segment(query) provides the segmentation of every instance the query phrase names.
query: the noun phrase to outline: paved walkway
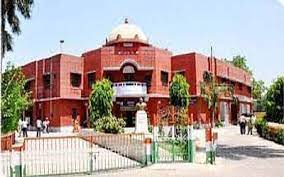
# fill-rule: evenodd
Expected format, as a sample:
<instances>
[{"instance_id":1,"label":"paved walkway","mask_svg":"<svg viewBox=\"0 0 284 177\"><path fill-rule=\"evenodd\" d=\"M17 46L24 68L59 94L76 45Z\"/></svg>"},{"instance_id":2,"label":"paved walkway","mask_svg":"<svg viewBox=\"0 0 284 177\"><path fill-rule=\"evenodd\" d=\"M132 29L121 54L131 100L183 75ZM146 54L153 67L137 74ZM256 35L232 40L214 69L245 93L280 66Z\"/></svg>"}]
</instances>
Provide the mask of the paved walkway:
<instances>
[{"instance_id":1,"label":"paved walkway","mask_svg":"<svg viewBox=\"0 0 284 177\"><path fill-rule=\"evenodd\" d=\"M239 127L231 127L229 128L218 129L219 137L218 156L216 160L216 165L192 164L187 163L165 164L157 164L144 168L115 171L106 173L99 173L92 175L98 177L118 177L131 176L140 177L144 176L159 177L169 176L186 177L243 177L284 177L284 146L265 140L257 136L255 132L253 136L243 135L239 135Z\"/></svg>"}]
</instances>

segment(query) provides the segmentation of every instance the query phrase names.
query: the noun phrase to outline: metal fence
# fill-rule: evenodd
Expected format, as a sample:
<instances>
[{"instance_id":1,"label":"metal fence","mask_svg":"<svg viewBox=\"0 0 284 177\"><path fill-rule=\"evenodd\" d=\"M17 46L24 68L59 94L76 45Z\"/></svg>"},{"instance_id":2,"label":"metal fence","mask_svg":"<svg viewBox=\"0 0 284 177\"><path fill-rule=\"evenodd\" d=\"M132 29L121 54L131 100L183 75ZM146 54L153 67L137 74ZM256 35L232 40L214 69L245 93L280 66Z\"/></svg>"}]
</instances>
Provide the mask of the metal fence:
<instances>
[{"instance_id":1,"label":"metal fence","mask_svg":"<svg viewBox=\"0 0 284 177\"><path fill-rule=\"evenodd\" d=\"M12 166L11 161L12 163L11 156L11 152L9 151L5 151L1 152L1 162L0 160L1 169L0 176L3 177L1 176L6 177L10 177L11 175L11 164Z\"/></svg>"},{"instance_id":2,"label":"metal fence","mask_svg":"<svg viewBox=\"0 0 284 177\"><path fill-rule=\"evenodd\" d=\"M188 153L188 144L187 139L181 138L180 139L176 138L172 139L171 137L159 137L157 144L157 158L158 162L181 162L188 161L189 158Z\"/></svg>"},{"instance_id":3,"label":"metal fence","mask_svg":"<svg viewBox=\"0 0 284 177\"><path fill-rule=\"evenodd\" d=\"M24 149L20 153L20 162L22 169L22 175L27 177L36 176L54 176L72 174L88 174L96 172L117 169L139 167L144 165L145 154L144 135L142 134L129 134L113 135L104 134L100 135L89 135L79 136L57 137L25 138ZM1 176L6 177L10 176L11 171L10 171L12 159L11 158L11 152L3 153L1 153L2 159L1 169L2 173Z\"/></svg>"}]
</instances>

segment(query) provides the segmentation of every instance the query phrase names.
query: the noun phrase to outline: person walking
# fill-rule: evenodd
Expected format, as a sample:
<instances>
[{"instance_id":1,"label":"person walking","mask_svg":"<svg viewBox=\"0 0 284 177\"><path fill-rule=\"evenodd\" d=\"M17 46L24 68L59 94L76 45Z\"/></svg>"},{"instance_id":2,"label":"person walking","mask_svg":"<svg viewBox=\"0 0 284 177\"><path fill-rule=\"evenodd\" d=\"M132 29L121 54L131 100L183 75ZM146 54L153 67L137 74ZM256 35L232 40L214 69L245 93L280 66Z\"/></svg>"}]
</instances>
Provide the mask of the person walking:
<instances>
[{"instance_id":1,"label":"person walking","mask_svg":"<svg viewBox=\"0 0 284 177\"><path fill-rule=\"evenodd\" d=\"M239 125L240 123L240 132L242 135L245 134L246 130L245 132L246 127L245 129L246 125L246 119L243 113L240 117L239 123L240 121Z\"/></svg>"},{"instance_id":2,"label":"person walking","mask_svg":"<svg viewBox=\"0 0 284 177\"><path fill-rule=\"evenodd\" d=\"M48 118L49 117L46 117L45 122L46 132L49 133L49 128L50 122Z\"/></svg>"},{"instance_id":3,"label":"person walking","mask_svg":"<svg viewBox=\"0 0 284 177\"><path fill-rule=\"evenodd\" d=\"M18 128L17 129L18 133L18 137L21 137L22 131L22 119L20 118L18 122Z\"/></svg>"},{"instance_id":4,"label":"person walking","mask_svg":"<svg viewBox=\"0 0 284 177\"><path fill-rule=\"evenodd\" d=\"M38 118L36 122L37 132L37 137L40 137L41 136L42 122L39 118Z\"/></svg>"},{"instance_id":5,"label":"person walking","mask_svg":"<svg viewBox=\"0 0 284 177\"><path fill-rule=\"evenodd\" d=\"M28 137L27 131L28 125L27 119L26 121L25 118L22 122L22 127L23 137Z\"/></svg>"},{"instance_id":6,"label":"person walking","mask_svg":"<svg viewBox=\"0 0 284 177\"><path fill-rule=\"evenodd\" d=\"M248 134L252 135L253 128L255 119L255 115L253 114L252 113L248 121L248 130L247 135L250 135Z\"/></svg>"}]
</instances>

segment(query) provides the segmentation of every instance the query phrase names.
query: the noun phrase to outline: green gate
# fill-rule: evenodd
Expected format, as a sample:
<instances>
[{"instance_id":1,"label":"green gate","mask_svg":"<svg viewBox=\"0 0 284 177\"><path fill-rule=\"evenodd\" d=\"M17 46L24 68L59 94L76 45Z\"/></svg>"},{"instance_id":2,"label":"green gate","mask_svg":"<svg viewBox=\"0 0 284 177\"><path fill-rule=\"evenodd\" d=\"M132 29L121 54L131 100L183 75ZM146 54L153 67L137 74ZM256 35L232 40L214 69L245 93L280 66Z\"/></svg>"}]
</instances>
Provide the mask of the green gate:
<instances>
[{"instance_id":1,"label":"green gate","mask_svg":"<svg viewBox=\"0 0 284 177\"><path fill-rule=\"evenodd\" d=\"M180 162L189 161L189 155L188 150L189 150L188 146L188 142L186 139L182 138L161 137L160 137L159 138L157 142L157 161L160 162Z\"/></svg>"},{"instance_id":2,"label":"green gate","mask_svg":"<svg viewBox=\"0 0 284 177\"><path fill-rule=\"evenodd\" d=\"M188 122L182 119L178 120L177 118L178 116L173 106L168 106L159 109L157 126L153 127L153 133L152 156L152 160L154 163L159 162L193 162L194 160L195 149L192 132L193 132L193 126L188 124Z\"/></svg>"}]
</instances>

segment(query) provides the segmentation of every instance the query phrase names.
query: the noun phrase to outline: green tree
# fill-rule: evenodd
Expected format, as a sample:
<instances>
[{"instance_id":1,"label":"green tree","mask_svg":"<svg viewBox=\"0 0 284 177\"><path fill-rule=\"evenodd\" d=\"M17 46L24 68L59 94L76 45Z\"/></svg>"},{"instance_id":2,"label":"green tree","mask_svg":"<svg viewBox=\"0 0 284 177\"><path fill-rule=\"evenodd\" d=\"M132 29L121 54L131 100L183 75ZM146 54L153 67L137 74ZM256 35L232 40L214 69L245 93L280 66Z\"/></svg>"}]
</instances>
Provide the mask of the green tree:
<instances>
[{"instance_id":1,"label":"green tree","mask_svg":"<svg viewBox=\"0 0 284 177\"><path fill-rule=\"evenodd\" d=\"M253 98L258 100L262 99L263 95L264 96L267 89L265 85L264 81L260 80L257 81L254 77L253 79L252 84L252 96Z\"/></svg>"},{"instance_id":2,"label":"green tree","mask_svg":"<svg viewBox=\"0 0 284 177\"><path fill-rule=\"evenodd\" d=\"M284 76L281 76L276 79L269 88L266 95L266 107L267 119L270 121L284 123L284 92Z\"/></svg>"},{"instance_id":3,"label":"green tree","mask_svg":"<svg viewBox=\"0 0 284 177\"><path fill-rule=\"evenodd\" d=\"M189 85L186 80L185 77L179 74L175 74L177 75L174 75L173 80L171 83L170 88L170 101L171 105L182 108L187 108L189 104Z\"/></svg>"},{"instance_id":4,"label":"green tree","mask_svg":"<svg viewBox=\"0 0 284 177\"><path fill-rule=\"evenodd\" d=\"M174 75L173 80L171 83L169 91L170 93L170 104L176 107L178 111L178 122L184 122L181 120L181 115L187 115L183 113L188 109L190 97L189 92L189 87L190 87L185 78L185 77L179 74L175 74L177 75Z\"/></svg>"},{"instance_id":5,"label":"green tree","mask_svg":"<svg viewBox=\"0 0 284 177\"><path fill-rule=\"evenodd\" d=\"M236 55L238 56L234 56L231 62L233 65L246 71L252 74L252 72L247 64L247 58L246 60L245 56L244 56Z\"/></svg>"},{"instance_id":6,"label":"green tree","mask_svg":"<svg viewBox=\"0 0 284 177\"><path fill-rule=\"evenodd\" d=\"M265 107L265 101L266 103L265 94L267 89L265 85L264 81L260 80L258 81L254 78L253 77L252 86L252 96L254 100L255 111L261 112L259 111L264 111Z\"/></svg>"},{"instance_id":7,"label":"green tree","mask_svg":"<svg viewBox=\"0 0 284 177\"><path fill-rule=\"evenodd\" d=\"M114 93L112 88L111 83L108 79L104 79L100 81L98 81L92 85L92 91L89 99L89 103L90 115L92 124L97 120L100 118L109 116L109 118L112 114L112 109L113 103L112 98Z\"/></svg>"},{"instance_id":8,"label":"green tree","mask_svg":"<svg viewBox=\"0 0 284 177\"><path fill-rule=\"evenodd\" d=\"M32 6L35 2L32 0L1 0L1 52L2 58L3 58L6 51L12 51L13 47L12 46L13 42L13 38L11 34L7 31L6 25L7 21L9 25L12 32L13 33L19 35L21 32L20 24L20 20L18 16L18 14L22 15L25 19L29 19L31 16L31 12Z\"/></svg>"},{"instance_id":9,"label":"green tree","mask_svg":"<svg viewBox=\"0 0 284 177\"><path fill-rule=\"evenodd\" d=\"M18 123L23 111L27 109L30 105L31 103L29 97L30 99L30 94L24 88L26 81L24 76L20 68L13 67L9 62L5 71L2 75L3 81L2 79L1 101L1 117L2 115L1 124L1 129L2 133L6 133L11 131L15 131L17 129Z\"/></svg>"}]
</instances>

